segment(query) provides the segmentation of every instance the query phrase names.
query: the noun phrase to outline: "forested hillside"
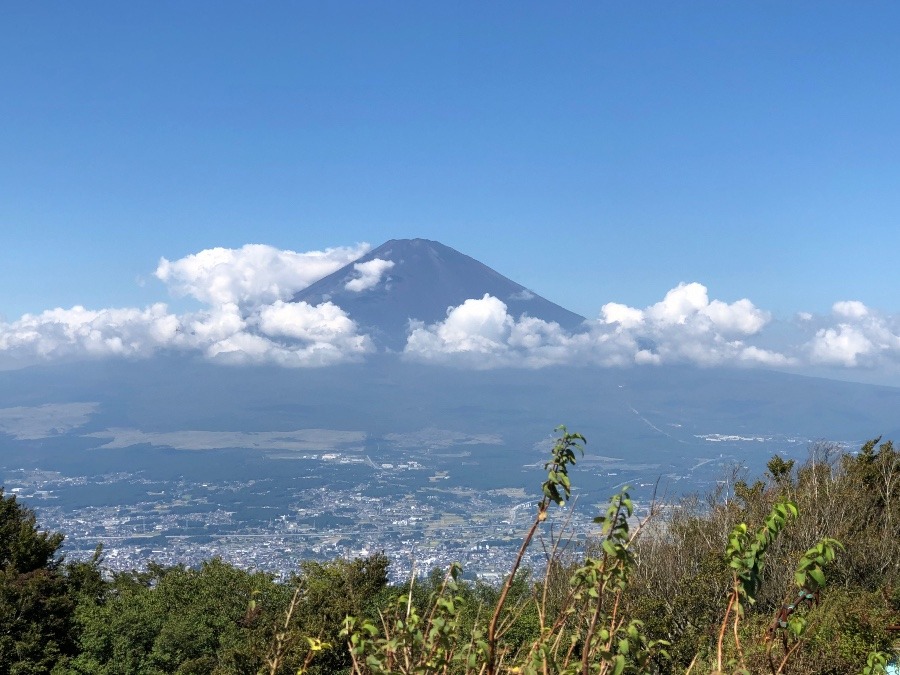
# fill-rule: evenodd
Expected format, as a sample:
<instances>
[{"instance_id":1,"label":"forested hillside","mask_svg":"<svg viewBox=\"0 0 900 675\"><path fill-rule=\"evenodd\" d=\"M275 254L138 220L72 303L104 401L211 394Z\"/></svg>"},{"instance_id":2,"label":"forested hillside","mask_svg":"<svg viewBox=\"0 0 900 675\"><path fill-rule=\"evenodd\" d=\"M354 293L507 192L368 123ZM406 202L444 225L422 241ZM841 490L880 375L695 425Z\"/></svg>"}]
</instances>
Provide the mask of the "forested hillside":
<instances>
[{"instance_id":1,"label":"forested hillside","mask_svg":"<svg viewBox=\"0 0 900 675\"><path fill-rule=\"evenodd\" d=\"M873 440L851 454L825 443L815 445L803 466L774 456L764 476L749 481L737 471L714 492L635 513L627 490L613 496L606 511L597 515L597 537L580 544L546 527L547 513L573 498L584 438L563 430L550 455L530 528L521 547L544 547L546 566L540 573L515 566L501 587L464 579L464 569L437 570L400 586L388 584L386 555L327 562L302 561L287 582L211 559L196 570L148 563L146 571L105 575L102 549L89 561L66 561L59 555L63 534L43 532L30 509L0 491L0 675L79 674L428 673L765 673L831 674L883 672L900 638L900 456L890 441Z\"/></svg>"}]
</instances>

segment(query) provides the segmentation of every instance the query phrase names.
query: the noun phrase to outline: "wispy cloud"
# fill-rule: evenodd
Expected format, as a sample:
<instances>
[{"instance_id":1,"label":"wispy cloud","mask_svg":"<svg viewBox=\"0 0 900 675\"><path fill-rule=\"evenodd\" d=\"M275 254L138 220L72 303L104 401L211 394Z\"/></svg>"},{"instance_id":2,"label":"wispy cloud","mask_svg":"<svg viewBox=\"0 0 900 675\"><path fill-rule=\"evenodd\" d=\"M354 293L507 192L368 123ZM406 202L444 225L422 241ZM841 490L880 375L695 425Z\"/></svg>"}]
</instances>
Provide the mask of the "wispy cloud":
<instances>
[{"instance_id":1,"label":"wispy cloud","mask_svg":"<svg viewBox=\"0 0 900 675\"><path fill-rule=\"evenodd\" d=\"M354 292L361 292L375 287L386 273L396 265L393 261L376 258L362 263L357 263L353 266L357 276L345 283L345 289Z\"/></svg>"}]
</instances>

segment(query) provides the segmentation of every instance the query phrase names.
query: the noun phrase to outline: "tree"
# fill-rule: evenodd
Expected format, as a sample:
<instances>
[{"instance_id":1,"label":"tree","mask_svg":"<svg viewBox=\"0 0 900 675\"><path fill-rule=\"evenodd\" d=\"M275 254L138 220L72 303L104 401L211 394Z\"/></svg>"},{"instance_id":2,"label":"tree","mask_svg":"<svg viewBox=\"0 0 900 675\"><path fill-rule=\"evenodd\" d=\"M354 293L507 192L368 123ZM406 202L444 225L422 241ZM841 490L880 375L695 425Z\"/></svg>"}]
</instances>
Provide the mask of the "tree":
<instances>
[{"instance_id":1,"label":"tree","mask_svg":"<svg viewBox=\"0 0 900 675\"><path fill-rule=\"evenodd\" d=\"M63 572L63 560L58 551L63 541L63 534L39 531L33 511L18 502L15 495L6 496L0 487L0 675L33 675L50 672L59 661L75 652L71 634L71 621L75 601Z\"/></svg>"},{"instance_id":2,"label":"tree","mask_svg":"<svg viewBox=\"0 0 900 675\"><path fill-rule=\"evenodd\" d=\"M100 603L83 602L78 611L81 652L71 665L71 671L92 675L137 673L236 673L255 673L261 668L273 626L289 596L289 589L274 582L270 575L242 570L217 558L203 563L199 569L151 564L146 572L121 573L109 584L106 596Z\"/></svg>"},{"instance_id":3,"label":"tree","mask_svg":"<svg viewBox=\"0 0 900 675\"><path fill-rule=\"evenodd\" d=\"M339 672L350 667L350 656L346 649L341 648L343 641L339 635L342 623L347 615L362 616L376 618L381 606L386 605L384 592L388 585L387 571L389 560L383 553L376 553L367 557L350 560L337 559L329 562L303 561L300 566L300 574L293 579L293 584L300 588L302 600L296 613L296 626L294 636L298 642L311 638L317 639L336 647L316 656L310 668L310 672L319 673Z\"/></svg>"}]
</instances>

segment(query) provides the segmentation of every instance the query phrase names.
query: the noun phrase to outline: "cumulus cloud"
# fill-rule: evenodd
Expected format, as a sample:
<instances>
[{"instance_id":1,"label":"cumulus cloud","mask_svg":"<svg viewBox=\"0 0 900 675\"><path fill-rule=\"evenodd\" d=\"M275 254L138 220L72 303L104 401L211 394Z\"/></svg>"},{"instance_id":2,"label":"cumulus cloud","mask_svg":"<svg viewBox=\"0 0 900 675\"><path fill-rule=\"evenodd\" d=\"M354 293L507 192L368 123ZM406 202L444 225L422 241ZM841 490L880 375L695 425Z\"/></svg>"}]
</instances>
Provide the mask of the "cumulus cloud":
<instances>
[{"instance_id":1,"label":"cumulus cloud","mask_svg":"<svg viewBox=\"0 0 900 675\"><path fill-rule=\"evenodd\" d=\"M871 353L874 347L871 341L858 329L850 325L843 324L835 328L820 329L810 344L812 360L817 363L836 364L851 367L859 365L859 359Z\"/></svg>"},{"instance_id":2,"label":"cumulus cloud","mask_svg":"<svg viewBox=\"0 0 900 675\"><path fill-rule=\"evenodd\" d=\"M470 299L456 307L448 308L446 320L427 326L420 322L412 324L404 355L410 359L437 362L456 362L479 368L509 366L542 367L559 363L576 362L581 356L606 365L624 365L627 361L625 343L635 352L636 348L630 339L611 339L611 336L587 333L569 334L556 323L524 315L517 318L510 315L506 304L497 298L487 294L480 299Z\"/></svg>"},{"instance_id":3,"label":"cumulus cloud","mask_svg":"<svg viewBox=\"0 0 900 675\"><path fill-rule=\"evenodd\" d=\"M446 320L427 326L421 322L412 322L404 355L416 360L444 362L455 361L482 368L488 367L522 365L534 367L561 361L572 346L570 337L557 324L526 316L516 319L509 315L506 303L486 293L481 299L469 299L457 307L448 308Z\"/></svg>"},{"instance_id":4,"label":"cumulus cloud","mask_svg":"<svg viewBox=\"0 0 900 675\"><path fill-rule=\"evenodd\" d=\"M345 289L354 292L359 292L373 288L380 282L384 274L394 267L395 263L389 260L374 258L374 259L361 263L354 264L354 270L358 276L346 282Z\"/></svg>"},{"instance_id":5,"label":"cumulus cloud","mask_svg":"<svg viewBox=\"0 0 900 675\"><path fill-rule=\"evenodd\" d=\"M63 358L116 356L145 357L161 351L194 351L227 363L269 362L290 366L321 366L358 358L374 349L370 338L359 333L356 325L340 307L328 302L318 305L285 302L295 293L366 252L369 245L299 253L254 244L237 249L209 249L175 261L161 260L155 275L177 293L193 296L207 306L199 310L180 314L171 313L164 302L142 309L129 308L90 310L80 306L53 309L37 314L27 314L12 323L0 323L0 363L20 365Z\"/></svg>"},{"instance_id":6,"label":"cumulus cloud","mask_svg":"<svg viewBox=\"0 0 900 675\"><path fill-rule=\"evenodd\" d=\"M501 347L510 329L512 321L507 312L505 303L485 293L481 300L471 299L456 307L449 310L445 321L439 324L436 331L438 336L449 351L493 351Z\"/></svg>"},{"instance_id":7,"label":"cumulus cloud","mask_svg":"<svg viewBox=\"0 0 900 675\"><path fill-rule=\"evenodd\" d=\"M828 325L818 328L805 347L811 362L815 364L834 365L851 368L862 367L897 366L900 362L900 327L896 319L878 314L859 301L839 301L832 306L832 314L839 322L835 325Z\"/></svg>"},{"instance_id":8,"label":"cumulus cloud","mask_svg":"<svg viewBox=\"0 0 900 675\"><path fill-rule=\"evenodd\" d=\"M849 319L858 319L868 315L868 308L862 302L856 301L841 301L834 303L832 309L833 313L838 316Z\"/></svg>"},{"instance_id":9,"label":"cumulus cloud","mask_svg":"<svg viewBox=\"0 0 900 675\"><path fill-rule=\"evenodd\" d=\"M705 365L715 365L725 363L756 363L768 365L790 365L790 357L746 343L747 339L759 333L771 319L770 314L758 308L747 298L730 303L715 299L710 301L707 288L700 283L681 283L667 292L663 300L642 310L617 303L609 303L603 306L599 321L595 323L594 332L601 332L604 327L614 327L620 344L624 349L640 346L634 353L635 363L660 363L687 362ZM653 344L649 349L643 344Z\"/></svg>"},{"instance_id":10,"label":"cumulus cloud","mask_svg":"<svg viewBox=\"0 0 900 675\"><path fill-rule=\"evenodd\" d=\"M664 299L644 309L640 309L616 303L609 303L603 306L599 321L594 324L593 332L602 332L604 328L614 327L621 348L628 350L637 345L632 359L637 363L668 363L685 362L703 365L717 365L726 363L743 364L755 363L772 366L787 366L795 362L791 357L747 343L747 339L759 333L771 320L770 314L758 308L747 298L730 303L715 299L710 301L707 288L701 284L694 282L680 284L667 292ZM649 350L644 344L653 344Z\"/></svg>"},{"instance_id":11,"label":"cumulus cloud","mask_svg":"<svg viewBox=\"0 0 900 675\"><path fill-rule=\"evenodd\" d=\"M748 338L760 332L771 317L745 299L730 303L709 299L707 290L701 283L682 284L669 291L661 301L642 310L619 303L605 303L598 320L588 323L584 331L569 334L557 324L526 316L513 317L501 300L488 295L449 309L445 320L429 326L419 323L412 326L405 352L408 358L430 361L460 361L481 367L516 365L538 367L561 363L591 363L608 366L614 365L675 363L757 365L784 367L795 363L795 358L745 342Z\"/></svg>"},{"instance_id":12,"label":"cumulus cloud","mask_svg":"<svg viewBox=\"0 0 900 675\"><path fill-rule=\"evenodd\" d=\"M27 314L12 323L0 324L0 352L14 357L27 358L30 354L44 360L79 355L105 356L109 355L128 356L145 356L162 347L175 346L183 342L181 319L167 312L166 304L158 303L144 309L105 309L96 311L77 306L67 309L56 308L37 314Z\"/></svg>"},{"instance_id":13,"label":"cumulus cloud","mask_svg":"<svg viewBox=\"0 0 900 675\"><path fill-rule=\"evenodd\" d=\"M701 310L707 307L709 303L706 288L698 283L691 283L687 284L681 283L676 288L669 290L663 300L648 308L644 312L653 322L664 325L672 325L676 324L683 325L691 318L696 317Z\"/></svg>"},{"instance_id":14,"label":"cumulus cloud","mask_svg":"<svg viewBox=\"0 0 900 675\"><path fill-rule=\"evenodd\" d=\"M169 286L174 293L193 297L201 302L213 305L236 304L261 304L288 299L313 283L364 255L371 247L367 244L300 253L259 244L248 244L238 249L218 248L207 249L174 261L162 257L154 275Z\"/></svg>"},{"instance_id":15,"label":"cumulus cloud","mask_svg":"<svg viewBox=\"0 0 900 675\"><path fill-rule=\"evenodd\" d=\"M758 309L747 299L742 299L730 304L715 300L710 303L700 312L712 322L714 329L727 333L735 334L752 335L758 333L770 320L769 313Z\"/></svg>"},{"instance_id":16,"label":"cumulus cloud","mask_svg":"<svg viewBox=\"0 0 900 675\"><path fill-rule=\"evenodd\" d=\"M771 320L768 313L758 309L748 299L742 299L730 304L717 300L709 301L707 287L695 282L687 284L682 283L668 292L663 300L640 313L656 326L667 326L676 325L689 326L698 331L716 331L725 334L736 334L751 335L760 331Z\"/></svg>"},{"instance_id":17,"label":"cumulus cloud","mask_svg":"<svg viewBox=\"0 0 900 675\"><path fill-rule=\"evenodd\" d=\"M299 342L300 346L288 347L274 344L271 339L267 339L268 358L284 365L326 365L361 356L374 350L371 338L357 333L357 326L341 308L329 301L315 306L305 302L291 303L277 301L260 309L257 323L259 330L269 338L288 338Z\"/></svg>"},{"instance_id":18,"label":"cumulus cloud","mask_svg":"<svg viewBox=\"0 0 900 675\"><path fill-rule=\"evenodd\" d=\"M633 308L623 304L611 302L604 305L601 309L601 320L607 324L618 324L621 328L628 329L634 328L643 324L644 318L644 312L639 309Z\"/></svg>"},{"instance_id":19,"label":"cumulus cloud","mask_svg":"<svg viewBox=\"0 0 900 675\"><path fill-rule=\"evenodd\" d=\"M325 342L337 340L355 330L354 323L340 307L329 302L314 306L304 302L292 303L278 302L262 308L259 317L259 325L262 332L270 336L285 336L315 342Z\"/></svg>"}]
</instances>

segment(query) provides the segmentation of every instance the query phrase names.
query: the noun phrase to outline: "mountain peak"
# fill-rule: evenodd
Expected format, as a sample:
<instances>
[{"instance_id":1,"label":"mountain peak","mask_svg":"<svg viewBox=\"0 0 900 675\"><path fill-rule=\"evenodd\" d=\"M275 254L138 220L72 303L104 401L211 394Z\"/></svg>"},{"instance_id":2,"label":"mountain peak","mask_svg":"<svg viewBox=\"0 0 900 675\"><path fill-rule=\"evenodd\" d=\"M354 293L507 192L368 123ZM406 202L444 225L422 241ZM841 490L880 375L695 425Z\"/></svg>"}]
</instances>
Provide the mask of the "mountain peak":
<instances>
[{"instance_id":1,"label":"mountain peak","mask_svg":"<svg viewBox=\"0 0 900 675\"><path fill-rule=\"evenodd\" d=\"M473 298L480 299L486 294L496 297L506 304L511 315L518 317L523 314L558 323L568 329L574 329L583 322L584 318L543 298L478 261L437 241L416 238L389 240L352 263L313 284L293 298L294 302L304 301L315 305L329 300L344 309L363 331L369 333L377 343L395 350L404 348L410 319L431 324L446 318L448 309Z\"/></svg>"}]
</instances>

